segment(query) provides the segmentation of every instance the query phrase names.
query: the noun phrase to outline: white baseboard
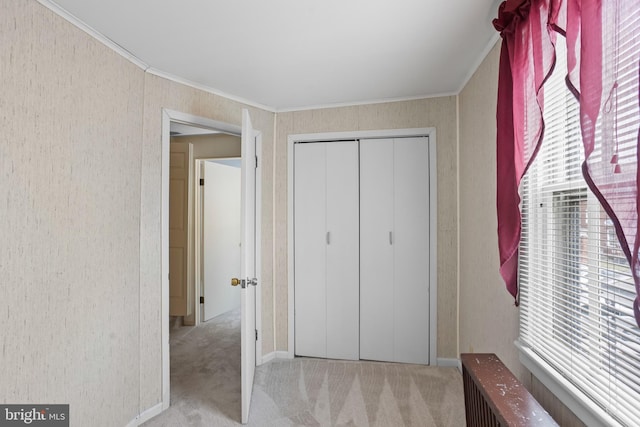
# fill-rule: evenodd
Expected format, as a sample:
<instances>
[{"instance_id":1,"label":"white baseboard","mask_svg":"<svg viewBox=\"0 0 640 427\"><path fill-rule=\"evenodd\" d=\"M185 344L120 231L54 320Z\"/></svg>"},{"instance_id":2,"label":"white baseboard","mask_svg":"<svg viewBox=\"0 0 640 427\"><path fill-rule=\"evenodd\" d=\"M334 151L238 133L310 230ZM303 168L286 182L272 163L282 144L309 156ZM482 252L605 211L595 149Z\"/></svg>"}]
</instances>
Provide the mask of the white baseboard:
<instances>
[{"instance_id":1,"label":"white baseboard","mask_svg":"<svg viewBox=\"0 0 640 427\"><path fill-rule=\"evenodd\" d=\"M266 354L262 358L262 363L267 363L275 359L294 359L294 355L288 351L277 351ZM435 366L444 367L457 367L461 372L461 362L459 359L449 358L438 358Z\"/></svg>"},{"instance_id":2,"label":"white baseboard","mask_svg":"<svg viewBox=\"0 0 640 427\"><path fill-rule=\"evenodd\" d=\"M163 403L161 402L154 406L144 411L128 423L125 427L136 427L140 425L163 412Z\"/></svg>"},{"instance_id":3,"label":"white baseboard","mask_svg":"<svg viewBox=\"0 0 640 427\"><path fill-rule=\"evenodd\" d=\"M437 366L442 367L455 367L461 370L461 362L459 359L449 358L438 358L437 361Z\"/></svg>"}]
</instances>

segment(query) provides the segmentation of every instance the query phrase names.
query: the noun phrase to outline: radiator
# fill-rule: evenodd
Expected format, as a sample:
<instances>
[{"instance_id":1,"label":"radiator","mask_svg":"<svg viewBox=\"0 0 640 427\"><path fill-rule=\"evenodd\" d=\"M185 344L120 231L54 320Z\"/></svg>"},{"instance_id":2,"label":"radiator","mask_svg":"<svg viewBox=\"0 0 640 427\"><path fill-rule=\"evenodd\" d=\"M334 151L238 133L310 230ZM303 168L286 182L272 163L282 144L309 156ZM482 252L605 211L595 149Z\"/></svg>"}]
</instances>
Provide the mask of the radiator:
<instances>
[{"instance_id":1,"label":"radiator","mask_svg":"<svg viewBox=\"0 0 640 427\"><path fill-rule=\"evenodd\" d=\"M481 427L514 426L520 427L531 426L554 426L558 425L517 379L506 367L495 354L483 354L470 353L461 355L463 378L466 422L468 427Z\"/></svg>"}]
</instances>

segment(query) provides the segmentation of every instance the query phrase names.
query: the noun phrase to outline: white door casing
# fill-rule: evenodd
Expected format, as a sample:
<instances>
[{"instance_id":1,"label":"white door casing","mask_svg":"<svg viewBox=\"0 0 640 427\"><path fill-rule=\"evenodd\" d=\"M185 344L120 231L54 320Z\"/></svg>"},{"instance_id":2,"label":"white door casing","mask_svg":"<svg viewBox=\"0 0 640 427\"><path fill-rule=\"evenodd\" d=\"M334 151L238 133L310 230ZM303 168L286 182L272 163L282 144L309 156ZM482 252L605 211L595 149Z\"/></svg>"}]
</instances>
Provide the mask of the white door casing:
<instances>
[{"instance_id":1,"label":"white door casing","mask_svg":"<svg viewBox=\"0 0 640 427\"><path fill-rule=\"evenodd\" d=\"M244 286L240 289L241 295L241 418L243 425L248 422L256 362L256 293L255 286L251 283L257 278L256 271L256 222L256 170L257 166L256 147L256 135L252 126L248 110L243 109L242 116L241 157L241 238L240 279L244 281Z\"/></svg>"}]
</instances>

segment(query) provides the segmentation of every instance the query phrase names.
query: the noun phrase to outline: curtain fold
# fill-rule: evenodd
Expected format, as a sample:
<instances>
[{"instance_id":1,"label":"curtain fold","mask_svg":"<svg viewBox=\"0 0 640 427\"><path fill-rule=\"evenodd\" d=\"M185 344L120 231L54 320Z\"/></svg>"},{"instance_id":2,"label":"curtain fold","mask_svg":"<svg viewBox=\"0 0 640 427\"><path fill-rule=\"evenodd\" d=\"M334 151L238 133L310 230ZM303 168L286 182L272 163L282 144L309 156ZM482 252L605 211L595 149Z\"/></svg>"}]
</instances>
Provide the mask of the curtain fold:
<instances>
[{"instance_id":1,"label":"curtain fold","mask_svg":"<svg viewBox=\"0 0 640 427\"><path fill-rule=\"evenodd\" d=\"M580 124L585 158L582 169L585 181L613 222L618 240L632 270L636 291L633 310L636 321L640 327L640 262L639 258L640 242L637 231L640 226L638 185L640 181L638 162L640 139L640 3L635 0L508 0L501 4L494 25L503 38L500 63L497 116L497 203L500 270L508 291L517 299L518 250L521 224L519 186L522 178L538 151L544 135L543 108L543 86L555 63L555 42L557 33L566 37L568 73L566 77L567 85L580 104Z\"/></svg>"},{"instance_id":2,"label":"curtain fold","mask_svg":"<svg viewBox=\"0 0 640 427\"><path fill-rule=\"evenodd\" d=\"M522 178L537 152L542 141L544 125L542 114L543 98L542 85L551 71L555 62L554 49L555 33L548 30L545 23L548 12L548 3L525 0L507 0L500 5L498 18L493 22L495 28L502 34L502 44L499 71L497 114L498 127L497 148L497 178L499 183L497 192L498 236L500 259L500 271L508 290L513 296L518 305L517 284L518 254L521 232L520 198L518 190Z\"/></svg>"}]
</instances>

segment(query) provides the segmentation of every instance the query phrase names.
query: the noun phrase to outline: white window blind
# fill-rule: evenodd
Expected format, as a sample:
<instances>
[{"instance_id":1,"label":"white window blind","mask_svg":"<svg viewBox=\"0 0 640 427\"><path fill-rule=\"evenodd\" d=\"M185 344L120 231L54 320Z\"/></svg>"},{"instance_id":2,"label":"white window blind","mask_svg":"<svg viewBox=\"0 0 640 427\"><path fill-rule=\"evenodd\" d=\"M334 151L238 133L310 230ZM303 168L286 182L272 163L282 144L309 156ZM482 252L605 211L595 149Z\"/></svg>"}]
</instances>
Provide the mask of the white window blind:
<instances>
[{"instance_id":1,"label":"white window blind","mask_svg":"<svg viewBox=\"0 0 640 427\"><path fill-rule=\"evenodd\" d=\"M563 37L558 37L556 70L545 86L545 134L542 148L524 179L522 189L522 236L520 252L520 342L546 362L546 369L553 369L580 390L586 400L597 405L622 425L640 426L640 330L636 325L632 311L635 289L630 269L618 243L613 224L587 186L582 176L583 151L579 123L579 105L565 86L566 56ZM618 123L618 134L638 132L638 121L623 118ZM631 73L620 78L638 78ZM639 95L620 93L620 97Z\"/></svg>"}]
</instances>

